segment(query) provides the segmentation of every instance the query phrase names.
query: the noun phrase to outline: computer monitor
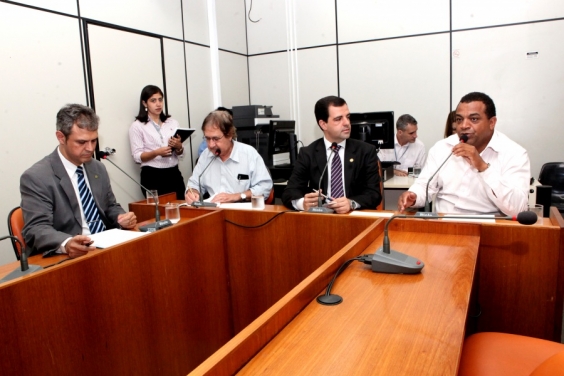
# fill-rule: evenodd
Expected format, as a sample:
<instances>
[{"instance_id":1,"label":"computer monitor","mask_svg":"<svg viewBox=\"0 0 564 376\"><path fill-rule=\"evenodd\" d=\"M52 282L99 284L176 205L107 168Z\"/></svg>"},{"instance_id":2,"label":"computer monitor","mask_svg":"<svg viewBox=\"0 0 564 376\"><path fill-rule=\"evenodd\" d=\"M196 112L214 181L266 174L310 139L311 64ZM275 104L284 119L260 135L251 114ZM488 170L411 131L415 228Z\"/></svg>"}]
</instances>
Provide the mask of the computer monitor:
<instances>
[{"instance_id":1,"label":"computer monitor","mask_svg":"<svg viewBox=\"0 0 564 376\"><path fill-rule=\"evenodd\" d=\"M269 140L270 124L260 124L256 126L251 126L237 127L237 141L247 144L255 148L260 155L263 159L266 165L268 166L269 156Z\"/></svg>"},{"instance_id":2,"label":"computer monitor","mask_svg":"<svg viewBox=\"0 0 564 376\"><path fill-rule=\"evenodd\" d=\"M351 113L350 119L351 125L351 138L361 140L369 143L380 149L394 149L394 111L389 111L387 112L355 113Z\"/></svg>"},{"instance_id":3,"label":"computer monitor","mask_svg":"<svg viewBox=\"0 0 564 376\"><path fill-rule=\"evenodd\" d=\"M295 128L295 121L291 120L270 120L269 147L269 166L293 166L295 162L297 154Z\"/></svg>"}]
</instances>

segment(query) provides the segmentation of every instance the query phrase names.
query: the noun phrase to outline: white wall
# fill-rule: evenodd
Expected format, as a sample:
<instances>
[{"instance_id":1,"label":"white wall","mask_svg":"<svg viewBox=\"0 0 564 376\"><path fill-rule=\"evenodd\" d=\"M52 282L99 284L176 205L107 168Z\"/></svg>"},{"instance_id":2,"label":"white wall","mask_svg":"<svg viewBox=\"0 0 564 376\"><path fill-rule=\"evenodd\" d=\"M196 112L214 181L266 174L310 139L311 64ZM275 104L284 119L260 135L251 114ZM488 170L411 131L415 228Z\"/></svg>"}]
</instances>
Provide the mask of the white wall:
<instances>
[{"instance_id":1,"label":"white wall","mask_svg":"<svg viewBox=\"0 0 564 376\"><path fill-rule=\"evenodd\" d=\"M564 71L561 67L563 48L562 38L564 25L564 16L564 2L545 0L490 1L434 0L423 2L418 1L312 0L307 2L271 0L253 3L252 19L262 19L257 23L247 23L252 104L272 105L276 113L284 113L292 94L292 85L287 82L280 51L290 47L285 35L292 32L285 21L295 11L299 61L298 68L299 119L301 139L307 145L320 135L312 115L315 102L325 95L340 95L346 99L352 112L394 111L396 118L405 112L413 115L419 122L419 137L429 149L442 136L448 112L456 106L461 96L471 91L483 91L492 97L498 109L498 127L528 150L531 161L531 174L536 177L545 162L564 160L564 153L557 143L559 130L555 117L564 98L562 88ZM538 59L526 59L526 53L539 51Z\"/></svg>"},{"instance_id":2,"label":"white wall","mask_svg":"<svg viewBox=\"0 0 564 376\"><path fill-rule=\"evenodd\" d=\"M12 208L20 205L19 178L24 171L41 158L54 150L57 144L55 133L55 117L59 109L67 103L77 103L86 104L86 96L79 35L79 25L76 19L0 2L0 38L1 42L0 67L0 112L2 119L2 136L0 140L0 172L3 197L0 201L0 234L8 235L6 217ZM16 260L11 244L6 240L0 243L0 264Z\"/></svg>"}]
</instances>

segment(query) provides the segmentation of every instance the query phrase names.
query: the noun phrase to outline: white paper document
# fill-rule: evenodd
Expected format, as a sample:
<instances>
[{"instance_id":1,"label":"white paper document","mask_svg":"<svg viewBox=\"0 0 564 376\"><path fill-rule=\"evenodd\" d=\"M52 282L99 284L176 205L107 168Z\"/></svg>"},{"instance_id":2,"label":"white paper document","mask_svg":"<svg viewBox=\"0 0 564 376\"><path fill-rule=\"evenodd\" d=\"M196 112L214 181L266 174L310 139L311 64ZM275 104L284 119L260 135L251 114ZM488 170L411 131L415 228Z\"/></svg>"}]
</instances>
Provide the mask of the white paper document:
<instances>
[{"instance_id":1,"label":"white paper document","mask_svg":"<svg viewBox=\"0 0 564 376\"><path fill-rule=\"evenodd\" d=\"M492 214L481 215L479 214L444 214L449 216L450 217L465 217L463 216L480 217L478 218L474 218L470 219L464 218L444 218L440 217L437 219L440 219L444 221L465 222L488 223L495 223L495 216Z\"/></svg>"},{"instance_id":2,"label":"white paper document","mask_svg":"<svg viewBox=\"0 0 564 376\"><path fill-rule=\"evenodd\" d=\"M348 215L355 216L364 216L371 217L388 218L392 217L394 214L393 212L389 212L369 211L353 211Z\"/></svg>"},{"instance_id":3,"label":"white paper document","mask_svg":"<svg viewBox=\"0 0 564 376\"><path fill-rule=\"evenodd\" d=\"M97 248L105 248L113 246L136 238L149 234L149 232L132 231L117 229L112 229L95 234L88 235L93 242L94 240L93 246Z\"/></svg>"}]
</instances>

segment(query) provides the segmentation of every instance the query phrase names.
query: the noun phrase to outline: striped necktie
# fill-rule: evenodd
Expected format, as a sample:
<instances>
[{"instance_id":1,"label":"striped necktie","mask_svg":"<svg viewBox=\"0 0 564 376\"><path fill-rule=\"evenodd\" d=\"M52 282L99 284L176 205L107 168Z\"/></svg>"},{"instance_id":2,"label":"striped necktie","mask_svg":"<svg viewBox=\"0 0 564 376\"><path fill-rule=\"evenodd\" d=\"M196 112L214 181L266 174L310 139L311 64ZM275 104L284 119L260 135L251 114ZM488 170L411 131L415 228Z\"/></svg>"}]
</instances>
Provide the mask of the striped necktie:
<instances>
[{"instance_id":1,"label":"striped necktie","mask_svg":"<svg viewBox=\"0 0 564 376\"><path fill-rule=\"evenodd\" d=\"M90 190L87 185L85 180L84 175L83 167L78 166L76 171L78 178L78 185L79 193L84 214L91 234L94 234L105 230L105 226L100 217L98 209L94 201Z\"/></svg>"},{"instance_id":2,"label":"striped necktie","mask_svg":"<svg viewBox=\"0 0 564 376\"><path fill-rule=\"evenodd\" d=\"M344 193L342 177L342 165L341 160L339 156L339 151L341 147L338 145L334 150L334 154L331 165L331 197L336 198L344 197Z\"/></svg>"}]
</instances>

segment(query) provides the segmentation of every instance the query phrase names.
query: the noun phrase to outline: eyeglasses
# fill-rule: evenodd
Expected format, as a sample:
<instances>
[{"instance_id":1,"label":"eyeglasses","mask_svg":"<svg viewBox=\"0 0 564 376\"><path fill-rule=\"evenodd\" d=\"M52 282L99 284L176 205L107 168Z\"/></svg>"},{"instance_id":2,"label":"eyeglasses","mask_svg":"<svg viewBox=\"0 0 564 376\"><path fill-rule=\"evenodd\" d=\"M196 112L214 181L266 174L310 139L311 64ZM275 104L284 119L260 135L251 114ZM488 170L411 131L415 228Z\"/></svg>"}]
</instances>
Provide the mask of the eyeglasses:
<instances>
[{"instance_id":1,"label":"eyeglasses","mask_svg":"<svg viewBox=\"0 0 564 376\"><path fill-rule=\"evenodd\" d=\"M216 137L205 137L204 135L204 138L206 141L208 143L212 141L216 143L220 140L224 138L226 136Z\"/></svg>"}]
</instances>

